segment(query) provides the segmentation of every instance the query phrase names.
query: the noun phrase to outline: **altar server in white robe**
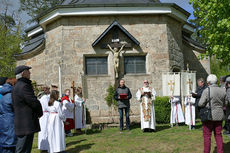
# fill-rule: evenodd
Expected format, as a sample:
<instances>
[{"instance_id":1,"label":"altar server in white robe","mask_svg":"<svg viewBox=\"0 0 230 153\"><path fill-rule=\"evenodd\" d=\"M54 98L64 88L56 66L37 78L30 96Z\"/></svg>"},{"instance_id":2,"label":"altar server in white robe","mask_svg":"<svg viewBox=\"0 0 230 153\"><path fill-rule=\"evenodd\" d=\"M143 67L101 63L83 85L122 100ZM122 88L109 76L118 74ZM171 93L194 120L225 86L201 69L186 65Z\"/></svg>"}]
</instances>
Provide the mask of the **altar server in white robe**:
<instances>
[{"instance_id":1,"label":"altar server in white robe","mask_svg":"<svg viewBox=\"0 0 230 153\"><path fill-rule=\"evenodd\" d=\"M141 130L145 131L151 129L151 130L155 130L156 123L155 120L155 115L154 102L156 94L156 93L154 89L155 88L149 87L149 83L148 80L145 80L144 82L144 86L137 91L136 96L137 100L140 102L141 126Z\"/></svg>"},{"instance_id":2,"label":"altar server in white robe","mask_svg":"<svg viewBox=\"0 0 230 153\"><path fill-rule=\"evenodd\" d=\"M195 101L196 99L191 96L186 96L185 99L185 103L184 101L185 107L185 124L190 125L191 125L191 128L194 129L195 127Z\"/></svg>"},{"instance_id":3,"label":"altar server in white robe","mask_svg":"<svg viewBox=\"0 0 230 153\"><path fill-rule=\"evenodd\" d=\"M48 135L49 151L50 153L57 152L61 152L65 150L66 149L65 138L64 124L63 121L65 121L65 116L62 112L61 104L58 100L59 92L56 90L52 90L50 96L50 100L48 104L49 105L49 109L48 107L50 113L48 121Z\"/></svg>"},{"instance_id":4,"label":"altar server in white robe","mask_svg":"<svg viewBox=\"0 0 230 153\"><path fill-rule=\"evenodd\" d=\"M78 87L76 91L75 100L76 109L75 110L75 129L81 130L79 129L85 128L86 124L85 108L84 107L85 101L86 101L82 94L82 88L80 87Z\"/></svg>"},{"instance_id":5,"label":"altar server in white robe","mask_svg":"<svg viewBox=\"0 0 230 153\"><path fill-rule=\"evenodd\" d=\"M49 147L48 140L48 135L47 130L49 114L48 107L49 98L50 94L49 96L50 90L49 92L49 87L44 87L43 90L44 94L43 95L39 100L42 106L43 111L43 115L39 120L41 130L38 134L38 149L42 151L48 151Z\"/></svg>"},{"instance_id":6,"label":"altar server in white robe","mask_svg":"<svg viewBox=\"0 0 230 153\"><path fill-rule=\"evenodd\" d=\"M178 97L171 96L170 99L171 107L171 111L170 124L173 125L175 123L182 123L186 120L184 120L184 116L182 110L182 108L180 102L180 98Z\"/></svg>"}]
</instances>

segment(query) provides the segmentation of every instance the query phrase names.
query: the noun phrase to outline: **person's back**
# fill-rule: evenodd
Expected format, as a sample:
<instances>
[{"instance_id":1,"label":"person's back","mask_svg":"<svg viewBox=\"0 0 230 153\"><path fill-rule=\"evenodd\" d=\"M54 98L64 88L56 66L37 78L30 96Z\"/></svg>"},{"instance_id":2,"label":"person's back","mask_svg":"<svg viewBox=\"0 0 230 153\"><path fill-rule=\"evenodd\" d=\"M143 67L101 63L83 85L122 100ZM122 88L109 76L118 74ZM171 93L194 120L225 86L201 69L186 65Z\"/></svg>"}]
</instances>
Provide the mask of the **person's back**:
<instances>
[{"instance_id":1,"label":"person's back","mask_svg":"<svg viewBox=\"0 0 230 153\"><path fill-rule=\"evenodd\" d=\"M13 152L15 151L16 141L16 136L14 132L14 113L12 103L11 93L12 91L12 85L11 85L7 83L3 85L3 86L0 90L0 94L2 94L2 98L0 100L0 139L0 147L4 148L2 152Z\"/></svg>"},{"instance_id":2,"label":"person's back","mask_svg":"<svg viewBox=\"0 0 230 153\"><path fill-rule=\"evenodd\" d=\"M31 69L32 68L24 65L20 66L16 67L15 72L17 82L13 89L12 95L14 112L15 112L15 121L14 119L15 127L15 133L17 137L16 152L16 153L27 152L31 152L32 148L34 133L38 132L40 131L40 127L38 118L42 116L43 114L42 107L39 101L35 95L34 96L34 92L30 78L30 73L29 69Z\"/></svg>"},{"instance_id":3,"label":"person's back","mask_svg":"<svg viewBox=\"0 0 230 153\"><path fill-rule=\"evenodd\" d=\"M222 128L222 122L224 119L224 112L223 108L225 104L226 97L226 93L224 89L217 86L217 79L216 75L210 74L207 78L207 82L209 86L209 87L204 90L198 105L200 107L203 109L205 107L209 107L209 102L210 100L211 108L211 118L208 117L208 115L203 113L201 116L207 116L206 118L210 118L208 120L203 120L202 123L203 134L204 146L204 153L210 153L211 147L211 141L212 131L214 131L214 134L217 146L217 152L219 153L223 153L223 147ZM202 111L200 112L204 112L206 111Z\"/></svg>"},{"instance_id":4,"label":"person's back","mask_svg":"<svg viewBox=\"0 0 230 153\"><path fill-rule=\"evenodd\" d=\"M15 113L15 131L16 135L25 135L37 132L41 131L40 130L39 122L38 118L42 116L42 114L41 110L42 110L40 102L37 99L32 93L34 92L30 80L24 78L20 78L14 87L13 92L13 101Z\"/></svg>"},{"instance_id":5,"label":"person's back","mask_svg":"<svg viewBox=\"0 0 230 153\"><path fill-rule=\"evenodd\" d=\"M212 120L215 121L222 121L224 118L224 113L223 108L225 104L226 92L224 88L219 87L215 84L209 86L210 89L210 98L212 114ZM203 93L203 94L208 95L209 89L207 88L206 88ZM207 108L209 105L209 103L207 103L206 106Z\"/></svg>"},{"instance_id":6,"label":"person's back","mask_svg":"<svg viewBox=\"0 0 230 153\"><path fill-rule=\"evenodd\" d=\"M61 152L65 150L66 146L65 139L64 126L65 116L62 111L61 107L61 103L57 101L59 93L58 91L54 90L52 90L50 96L50 100L48 104L49 105L48 110L50 113L48 121L48 126L47 130L48 132L49 152Z\"/></svg>"}]
</instances>

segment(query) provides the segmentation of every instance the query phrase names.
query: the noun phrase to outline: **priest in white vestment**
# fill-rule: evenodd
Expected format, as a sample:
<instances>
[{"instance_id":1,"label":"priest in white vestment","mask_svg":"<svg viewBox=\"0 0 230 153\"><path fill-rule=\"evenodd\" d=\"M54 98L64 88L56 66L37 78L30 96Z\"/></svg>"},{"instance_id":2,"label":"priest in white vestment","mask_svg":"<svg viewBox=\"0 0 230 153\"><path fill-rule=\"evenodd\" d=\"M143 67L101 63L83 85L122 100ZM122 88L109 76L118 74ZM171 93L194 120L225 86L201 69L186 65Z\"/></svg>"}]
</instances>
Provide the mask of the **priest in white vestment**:
<instances>
[{"instance_id":1,"label":"priest in white vestment","mask_svg":"<svg viewBox=\"0 0 230 153\"><path fill-rule=\"evenodd\" d=\"M137 91L136 96L137 100L140 102L141 126L141 130L145 131L145 129L150 129L155 130L156 123L155 120L155 115L154 102L156 94L156 93L154 89L155 88L149 87L149 83L146 79L144 82L144 86Z\"/></svg>"},{"instance_id":2,"label":"priest in white vestment","mask_svg":"<svg viewBox=\"0 0 230 153\"><path fill-rule=\"evenodd\" d=\"M195 101L196 99L191 96L186 96L185 99L185 103L184 101L185 107L185 124L190 125L191 125L191 128L194 129L195 127Z\"/></svg>"},{"instance_id":3,"label":"priest in white vestment","mask_svg":"<svg viewBox=\"0 0 230 153\"><path fill-rule=\"evenodd\" d=\"M38 149L42 151L48 151L49 147L48 140L48 135L47 130L49 114L48 107L48 103L50 98L48 97L50 96L49 93L49 87L44 87L43 89L44 94L39 100L42 106L43 114L43 115L39 120L41 130L38 134Z\"/></svg>"},{"instance_id":4,"label":"priest in white vestment","mask_svg":"<svg viewBox=\"0 0 230 153\"><path fill-rule=\"evenodd\" d=\"M85 99L82 94L82 88L80 87L78 87L76 91L76 94L74 100L75 98L75 107L76 105L75 112L75 129L79 129L79 130L86 127L86 123L85 108L84 109L85 105L84 106L85 102Z\"/></svg>"},{"instance_id":5,"label":"priest in white vestment","mask_svg":"<svg viewBox=\"0 0 230 153\"><path fill-rule=\"evenodd\" d=\"M182 110L182 108L180 103L180 99L181 98L172 96L170 97L171 109L170 124L173 125L175 123L183 123L184 121L184 116Z\"/></svg>"}]
</instances>

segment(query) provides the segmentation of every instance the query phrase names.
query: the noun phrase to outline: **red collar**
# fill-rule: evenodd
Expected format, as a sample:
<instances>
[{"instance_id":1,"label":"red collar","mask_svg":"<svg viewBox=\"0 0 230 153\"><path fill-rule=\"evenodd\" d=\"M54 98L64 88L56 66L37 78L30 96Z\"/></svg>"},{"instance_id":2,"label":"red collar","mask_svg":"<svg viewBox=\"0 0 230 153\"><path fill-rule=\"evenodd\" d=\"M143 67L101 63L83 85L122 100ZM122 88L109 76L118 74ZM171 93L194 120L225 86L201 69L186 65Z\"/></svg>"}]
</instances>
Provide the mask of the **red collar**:
<instances>
[{"instance_id":1,"label":"red collar","mask_svg":"<svg viewBox=\"0 0 230 153\"><path fill-rule=\"evenodd\" d=\"M75 102L68 97L68 96L64 96L62 97L62 103L65 100L69 101L69 102L72 102L72 103ZM70 101L71 100L71 101Z\"/></svg>"}]
</instances>

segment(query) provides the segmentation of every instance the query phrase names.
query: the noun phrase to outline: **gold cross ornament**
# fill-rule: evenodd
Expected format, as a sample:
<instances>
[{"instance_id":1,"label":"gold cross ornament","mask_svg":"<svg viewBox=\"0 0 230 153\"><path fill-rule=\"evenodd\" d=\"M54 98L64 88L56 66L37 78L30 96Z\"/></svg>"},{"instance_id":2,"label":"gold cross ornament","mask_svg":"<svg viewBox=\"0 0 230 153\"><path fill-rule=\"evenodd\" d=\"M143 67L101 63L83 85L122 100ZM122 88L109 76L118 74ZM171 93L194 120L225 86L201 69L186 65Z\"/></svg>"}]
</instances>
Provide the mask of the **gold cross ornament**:
<instances>
[{"instance_id":1,"label":"gold cross ornament","mask_svg":"<svg viewBox=\"0 0 230 153\"><path fill-rule=\"evenodd\" d=\"M187 84L189 84L189 90L192 91L192 85L193 83L190 78L188 82L187 80Z\"/></svg>"},{"instance_id":2,"label":"gold cross ornament","mask_svg":"<svg viewBox=\"0 0 230 153\"><path fill-rule=\"evenodd\" d=\"M170 91L173 91L173 86L175 85L175 81L174 83L171 79L169 84L168 82L168 84L170 87Z\"/></svg>"}]
</instances>

